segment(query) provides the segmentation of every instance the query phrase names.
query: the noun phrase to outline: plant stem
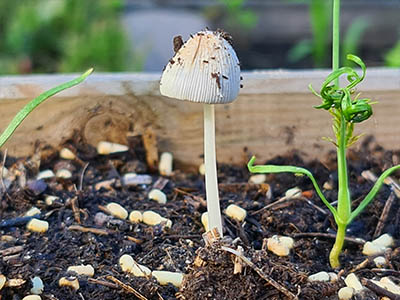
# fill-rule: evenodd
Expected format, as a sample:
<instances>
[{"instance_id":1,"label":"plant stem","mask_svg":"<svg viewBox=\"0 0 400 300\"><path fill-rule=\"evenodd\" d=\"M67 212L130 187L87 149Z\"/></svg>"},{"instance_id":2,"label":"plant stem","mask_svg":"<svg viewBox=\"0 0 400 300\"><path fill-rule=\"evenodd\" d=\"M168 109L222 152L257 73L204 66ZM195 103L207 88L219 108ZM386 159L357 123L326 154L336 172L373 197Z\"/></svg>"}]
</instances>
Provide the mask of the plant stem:
<instances>
[{"instance_id":1,"label":"plant stem","mask_svg":"<svg viewBox=\"0 0 400 300\"><path fill-rule=\"evenodd\" d=\"M331 250L329 257L330 264L332 268L336 268L340 266L339 257L343 247L346 231L347 225L345 224L338 224L338 230L337 230L335 243L332 249Z\"/></svg>"},{"instance_id":2,"label":"plant stem","mask_svg":"<svg viewBox=\"0 0 400 300\"><path fill-rule=\"evenodd\" d=\"M217 177L216 159L215 148L215 126L214 105L210 104L203 104L204 116L204 157L206 174L205 172L206 194L209 229L217 228L222 238L223 235L220 208Z\"/></svg>"}]
</instances>

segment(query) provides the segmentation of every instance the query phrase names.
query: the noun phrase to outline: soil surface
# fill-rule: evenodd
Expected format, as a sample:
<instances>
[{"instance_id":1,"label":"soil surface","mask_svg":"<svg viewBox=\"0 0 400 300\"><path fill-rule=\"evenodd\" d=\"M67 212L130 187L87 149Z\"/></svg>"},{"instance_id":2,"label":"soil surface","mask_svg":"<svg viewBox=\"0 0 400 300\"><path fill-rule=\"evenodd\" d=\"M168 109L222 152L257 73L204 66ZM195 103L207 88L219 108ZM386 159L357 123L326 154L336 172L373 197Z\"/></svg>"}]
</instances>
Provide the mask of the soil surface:
<instances>
[{"instance_id":1,"label":"soil surface","mask_svg":"<svg viewBox=\"0 0 400 300\"><path fill-rule=\"evenodd\" d=\"M146 165L146 156L141 137L132 137L129 142L129 152L98 156L96 150L77 139L69 141L63 146L72 150L78 157L73 160L60 159L58 149L38 145L36 154L31 157L18 159L6 156L5 165L9 173L3 177L0 187L0 271L8 280L0 292L0 300L18 300L29 294L32 286L31 278L39 276L45 285L41 298L46 300L65 299L289 299L294 295L300 299L337 299L337 290L344 286L343 278L351 271L363 279L376 279L389 275L396 283L400 282L400 200L395 196L386 214L381 215L393 190L393 186L384 185L376 198L348 228L348 239L341 257L341 269L331 270L327 257L333 244L336 226L332 216L313 190L311 182L307 178L286 174L268 175L264 184L249 184L250 175L246 168L223 165L218 166L221 209L233 203L247 210L247 218L240 223L224 215L224 239L212 240L206 247L200 218L206 207L203 176L175 170L172 176L161 176ZM360 174L367 170L378 176L387 168L400 162L400 152L384 151L370 138L349 153L349 178L354 207L358 204L373 186L373 182ZM334 202L337 198L337 180L335 152L323 162L315 161L307 163L295 152L272 159L266 163L298 165L312 171L329 201ZM152 277L136 277L121 270L118 259L124 254L129 254L140 264L154 270L164 270L186 274L180 289L170 285L162 286ZM171 220L173 226L169 229L164 223L152 226L111 217L104 207L111 202L117 202L128 210L152 210ZM390 233L398 242L385 254L387 263L384 271L376 267L372 260L362 254L363 241L371 240L384 233ZM279 257L267 250L266 239L275 235L292 236L296 242L288 257ZM36 217L49 223L49 230L43 234L27 231L26 224L32 218L23 216L33 205L41 210ZM126 185L121 177L128 172L151 175L151 184ZM38 172L49 169L54 170L67 169L73 173L70 179L54 178L36 180ZM339 273L339 280L332 282L308 282L308 276L321 271ZM67 272L69 265L91 264L95 270L94 276L90 277ZM161 204L148 199L148 192L155 187L167 194L167 204ZM59 286L60 277L77 278L81 287L77 290ZM379 299L384 295L378 291L367 291L356 299ZM302 191L301 197L285 198L285 191L298 186ZM48 195L58 196L50 206L45 200ZM248 259L248 264L237 258L238 252ZM234 266L241 265L241 272L234 274ZM391 177L398 182L400 174L396 173Z\"/></svg>"}]
</instances>

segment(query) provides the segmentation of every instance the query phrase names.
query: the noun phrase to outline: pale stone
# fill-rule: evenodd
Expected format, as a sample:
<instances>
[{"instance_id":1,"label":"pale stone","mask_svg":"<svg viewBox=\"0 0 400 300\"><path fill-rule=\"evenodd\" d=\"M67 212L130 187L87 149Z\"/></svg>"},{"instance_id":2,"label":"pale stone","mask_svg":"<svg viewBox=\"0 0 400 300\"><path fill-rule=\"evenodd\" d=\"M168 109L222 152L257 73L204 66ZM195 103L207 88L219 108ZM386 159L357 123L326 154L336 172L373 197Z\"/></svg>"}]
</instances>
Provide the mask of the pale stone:
<instances>
[{"instance_id":1,"label":"pale stone","mask_svg":"<svg viewBox=\"0 0 400 300\"><path fill-rule=\"evenodd\" d=\"M74 272L79 275L82 275L92 277L94 276L94 270L93 266L88 264L89 265L82 265L72 266L68 267L67 271L70 272Z\"/></svg>"},{"instance_id":2,"label":"pale stone","mask_svg":"<svg viewBox=\"0 0 400 300\"><path fill-rule=\"evenodd\" d=\"M258 174L250 176L249 181L249 183L256 184L261 184L265 182L267 178L266 174Z\"/></svg>"},{"instance_id":3,"label":"pale stone","mask_svg":"<svg viewBox=\"0 0 400 300\"><path fill-rule=\"evenodd\" d=\"M119 262L120 268L121 266L122 271L132 273L134 276L139 277L143 277L147 276L151 274L151 270L148 267L141 265L134 261L134 260L131 255L125 254L120 257Z\"/></svg>"},{"instance_id":4,"label":"pale stone","mask_svg":"<svg viewBox=\"0 0 400 300\"><path fill-rule=\"evenodd\" d=\"M152 274L152 276L156 278L158 282L162 285L166 285L170 283L176 287L180 287L182 283L183 277L183 273L164 271L153 271Z\"/></svg>"},{"instance_id":5,"label":"pale stone","mask_svg":"<svg viewBox=\"0 0 400 300\"><path fill-rule=\"evenodd\" d=\"M59 279L59 286L61 287L65 287L63 286L69 287L75 290L78 290L80 287L78 279L74 277L75 278L69 278L63 277Z\"/></svg>"},{"instance_id":6,"label":"pale stone","mask_svg":"<svg viewBox=\"0 0 400 300\"><path fill-rule=\"evenodd\" d=\"M167 197L165 193L158 189L152 189L149 193L148 198L149 196L149 199L157 201L160 204L166 204L167 200Z\"/></svg>"},{"instance_id":7,"label":"pale stone","mask_svg":"<svg viewBox=\"0 0 400 300\"><path fill-rule=\"evenodd\" d=\"M267 243L268 250L279 256L285 256L289 255L290 251L286 244L283 243L277 235L272 236L274 237L268 238Z\"/></svg>"},{"instance_id":8,"label":"pale stone","mask_svg":"<svg viewBox=\"0 0 400 300\"><path fill-rule=\"evenodd\" d=\"M27 223L27 229L30 231L34 232L43 233L47 231L49 226L49 223L46 221L44 221L34 218Z\"/></svg>"},{"instance_id":9,"label":"pale stone","mask_svg":"<svg viewBox=\"0 0 400 300\"><path fill-rule=\"evenodd\" d=\"M205 165L203 162L199 167L199 174L204 176L206 171L205 166Z\"/></svg>"},{"instance_id":10,"label":"pale stone","mask_svg":"<svg viewBox=\"0 0 400 300\"><path fill-rule=\"evenodd\" d=\"M25 296L22 300L41 300L41 297L38 295L27 295L29 296Z\"/></svg>"},{"instance_id":11,"label":"pale stone","mask_svg":"<svg viewBox=\"0 0 400 300\"><path fill-rule=\"evenodd\" d=\"M284 236L279 236L279 239L281 243L285 245L290 249L292 249L294 246L294 239L290 237Z\"/></svg>"},{"instance_id":12,"label":"pale stone","mask_svg":"<svg viewBox=\"0 0 400 300\"><path fill-rule=\"evenodd\" d=\"M354 289L350 287L342 287L338 292L338 296L340 300L349 300L353 297L354 293Z\"/></svg>"},{"instance_id":13,"label":"pale stone","mask_svg":"<svg viewBox=\"0 0 400 300\"><path fill-rule=\"evenodd\" d=\"M60 151L59 156L64 159L70 160L74 160L76 157L76 156L70 149L66 148L62 148Z\"/></svg>"},{"instance_id":14,"label":"pale stone","mask_svg":"<svg viewBox=\"0 0 400 300\"><path fill-rule=\"evenodd\" d=\"M57 196L46 196L45 198L45 202L47 206L49 206L53 205L54 202L59 199Z\"/></svg>"},{"instance_id":15,"label":"pale stone","mask_svg":"<svg viewBox=\"0 0 400 300\"><path fill-rule=\"evenodd\" d=\"M159 164L159 173L164 176L168 176L172 175L173 165L173 157L172 153L168 152L165 152L161 154Z\"/></svg>"},{"instance_id":16,"label":"pale stone","mask_svg":"<svg viewBox=\"0 0 400 300\"><path fill-rule=\"evenodd\" d=\"M391 235L387 234L384 234L382 235L376 239L372 241L373 244L384 247L389 247L393 246L394 242L393 237Z\"/></svg>"},{"instance_id":17,"label":"pale stone","mask_svg":"<svg viewBox=\"0 0 400 300\"><path fill-rule=\"evenodd\" d=\"M323 271L316 273L309 276L308 277L308 281L311 282L320 281L324 282L328 282L330 281L330 277L328 273L324 271Z\"/></svg>"},{"instance_id":18,"label":"pale stone","mask_svg":"<svg viewBox=\"0 0 400 300\"><path fill-rule=\"evenodd\" d=\"M0 274L0 292L2 288L3 288L5 284L7 279L6 278L3 274Z\"/></svg>"},{"instance_id":19,"label":"pale stone","mask_svg":"<svg viewBox=\"0 0 400 300\"><path fill-rule=\"evenodd\" d=\"M129 150L129 148L128 146L115 143L113 143L105 141L100 141L97 146L97 150L98 154L102 155L106 155L116 153L125 152Z\"/></svg>"},{"instance_id":20,"label":"pale stone","mask_svg":"<svg viewBox=\"0 0 400 300\"><path fill-rule=\"evenodd\" d=\"M290 189L285 192L285 197L289 198L293 198L300 197L302 192L302 190L300 188L296 187Z\"/></svg>"},{"instance_id":21,"label":"pale stone","mask_svg":"<svg viewBox=\"0 0 400 300\"><path fill-rule=\"evenodd\" d=\"M400 286L396 284L388 277L385 277L381 278L380 282L384 288L393 293L397 295L400 295Z\"/></svg>"},{"instance_id":22,"label":"pale stone","mask_svg":"<svg viewBox=\"0 0 400 300\"><path fill-rule=\"evenodd\" d=\"M32 284L32 288L30 290L31 293L37 295L41 294L42 293L44 289L44 285L43 282L40 277L36 276L32 279L31 280Z\"/></svg>"},{"instance_id":23,"label":"pale stone","mask_svg":"<svg viewBox=\"0 0 400 300\"><path fill-rule=\"evenodd\" d=\"M141 212L137 210L132 211L129 215L129 220L133 223L139 223L143 221L143 216Z\"/></svg>"},{"instance_id":24,"label":"pale stone","mask_svg":"<svg viewBox=\"0 0 400 300\"><path fill-rule=\"evenodd\" d=\"M374 258L374 260L373 260L376 266L376 267L381 268L385 267L386 265L386 261L385 257L381 256L377 256L379 257Z\"/></svg>"},{"instance_id":25,"label":"pale stone","mask_svg":"<svg viewBox=\"0 0 400 300\"><path fill-rule=\"evenodd\" d=\"M110 202L112 203L107 204L106 209L107 207L108 212L113 216L124 220L125 219L128 217L128 213L126 209L119 204L114 202Z\"/></svg>"},{"instance_id":26,"label":"pale stone","mask_svg":"<svg viewBox=\"0 0 400 300\"><path fill-rule=\"evenodd\" d=\"M346 286L352 288L357 292L361 291L363 288L363 287L360 281L357 276L353 273L351 273L345 278L344 282L345 281Z\"/></svg>"},{"instance_id":27,"label":"pale stone","mask_svg":"<svg viewBox=\"0 0 400 300\"><path fill-rule=\"evenodd\" d=\"M72 172L67 169L59 169L56 173L56 177L59 178L66 179L70 179L72 176Z\"/></svg>"},{"instance_id":28,"label":"pale stone","mask_svg":"<svg viewBox=\"0 0 400 300\"><path fill-rule=\"evenodd\" d=\"M239 206L234 204L232 204L228 206L225 211L225 214L231 218L241 222L245 219L247 215L247 211Z\"/></svg>"},{"instance_id":29,"label":"pale stone","mask_svg":"<svg viewBox=\"0 0 400 300\"><path fill-rule=\"evenodd\" d=\"M206 232L210 231L209 230L208 221L208 212L204 212L201 216L201 221Z\"/></svg>"},{"instance_id":30,"label":"pale stone","mask_svg":"<svg viewBox=\"0 0 400 300\"><path fill-rule=\"evenodd\" d=\"M366 242L363 247L363 251L362 252L364 255L371 256L383 254L385 252L386 248L385 246L378 245L371 242Z\"/></svg>"},{"instance_id":31,"label":"pale stone","mask_svg":"<svg viewBox=\"0 0 400 300\"><path fill-rule=\"evenodd\" d=\"M128 186L141 185L143 185L141 184L147 185L152 183L152 178L151 176L146 174L126 173L125 175L124 173L122 180L124 185Z\"/></svg>"},{"instance_id":32,"label":"pale stone","mask_svg":"<svg viewBox=\"0 0 400 300\"><path fill-rule=\"evenodd\" d=\"M37 180L44 179L49 179L55 177L55 175L53 171L51 170L44 170L39 173L38 174L36 177Z\"/></svg>"},{"instance_id":33,"label":"pale stone","mask_svg":"<svg viewBox=\"0 0 400 300\"><path fill-rule=\"evenodd\" d=\"M332 272L328 272L329 276L331 282L334 282L338 280L338 275L336 273Z\"/></svg>"},{"instance_id":34,"label":"pale stone","mask_svg":"<svg viewBox=\"0 0 400 300\"><path fill-rule=\"evenodd\" d=\"M323 189L328 190L332 190L333 189L332 184L328 181L326 181L323 185Z\"/></svg>"},{"instance_id":35,"label":"pale stone","mask_svg":"<svg viewBox=\"0 0 400 300\"><path fill-rule=\"evenodd\" d=\"M25 216L31 217L29 216L34 216L41 213L40 209L38 209L38 208L34 206L28 210L25 214Z\"/></svg>"}]
</instances>

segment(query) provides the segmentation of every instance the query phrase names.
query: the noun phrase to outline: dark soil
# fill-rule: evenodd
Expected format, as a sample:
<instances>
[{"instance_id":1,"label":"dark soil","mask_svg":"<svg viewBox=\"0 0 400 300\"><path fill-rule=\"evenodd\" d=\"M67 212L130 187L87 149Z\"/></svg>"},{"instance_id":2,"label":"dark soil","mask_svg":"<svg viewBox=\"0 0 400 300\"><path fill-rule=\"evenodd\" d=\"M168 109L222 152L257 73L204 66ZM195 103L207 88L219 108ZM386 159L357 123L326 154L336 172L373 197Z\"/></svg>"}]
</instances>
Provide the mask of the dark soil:
<instances>
[{"instance_id":1,"label":"dark soil","mask_svg":"<svg viewBox=\"0 0 400 300\"><path fill-rule=\"evenodd\" d=\"M140 137L131 138L129 152L99 157L94 149L76 140L64 145L76 152L79 159L68 161L59 158L57 149L39 146L36 154L29 158L16 159L8 157L6 162L12 181L6 192L0 186L0 273L11 279L24 279L14 286L4 287L0 292L0 299L18 300L29 294L32 278L37 275L43 280L45 288L41 299L138 299L135 295L115 279L131 287L148 299L290 299L271 283L271 279L287 292L296 295L301 299L337 299L337 290L344 285L342 278L366 258L361 253L363 245L353 240L347 242L342 256L339 280L332 283L307 283L308 275L321 271L334 271L329 267L328 256L334 240L318 233L335 233L335 224L331 215L312 189L312 185L307 178L286 174L267 175L267 184L256 185L247 183L250 175L245 167L219 165L220 198L222 210L233 202L249 212L242 225L224 215L225 237L206 247L201 234L205 233L199 217L206 211L204 197L204 178L200 175L183 173L177 169L169 179L151 171L146 164L145 153ZM361 176L361 171L368 170L379 176L385 168L400 162L400 152L385 151L375 144L372 139L367 139L360 148L349 153L349 177L354 205L358 204L374 184ZM160 225L150 226L112 218L100 222L94 218L108 202L117 202L129 210L153 210L172 220L173 226L169 229ZM171 285L161 287L154 278L138 278L122 272L117 260L124 254L131 254L137 262L153 269L187 273L180 291ZM290 164L305 167L313 172L321 186L327 181L334 189L324 191L329 201L336 201L337 172L334 154L323 162L315 161L306 164L296 152L271 160L267 163ZM349 228L348 236L370 240L380 233L375 231L384 206L392 190L385 184L376 198ZM57 285L61 277L72 275L66 272L70 265L91 264L95 270L94 278L79 276L80 289L76 291ZM295 245L288 257L279 257L266 250L265 239L276 234L295 237ZM42 234L29 232L26 228L27 219L19 219L32 205L41 209L40 219L49 221L49 230ZM385 220L381 233L391 233L396 240L400 239L400 201L396 198ZM149 185L125 186L120 177L128 171L151 175L154 183ZM385 276L392 275L394 280L400 277L400 249L398 244L386 255L389 262ZM73 178L66 180L54 178L38 181L34 178L40 170L66 168L73 172ZM241 273L234 274L235 255L224 250L221 245L234 249L241 245L245 257L249 258L253 265L244 265ZM164 206L146 198L152 186L161 184L169 199ZM284 196L286 190L297 186L304 192L301 198L278 202L267 209L262 209ZM375 278L381 275L371 261L356 271L360 278ZM47 206L44 202L46 194L60 197L53 205ZM90 232L74 229L74 225L101 230ZM378 295L370 292L367 299L378 299ZM397 181L400 177L398 173L391 176Z\"/></svg>"}]
</instances>

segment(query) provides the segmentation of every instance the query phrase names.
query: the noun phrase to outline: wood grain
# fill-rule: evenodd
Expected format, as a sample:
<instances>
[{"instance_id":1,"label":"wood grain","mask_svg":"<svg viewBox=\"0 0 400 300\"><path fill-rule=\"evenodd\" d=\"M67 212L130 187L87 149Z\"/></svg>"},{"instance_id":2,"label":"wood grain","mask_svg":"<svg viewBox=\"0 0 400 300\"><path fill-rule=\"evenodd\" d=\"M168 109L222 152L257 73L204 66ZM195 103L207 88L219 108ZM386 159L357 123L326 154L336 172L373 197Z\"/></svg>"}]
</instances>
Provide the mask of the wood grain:
<instances>
[{"instance_id":1,"label":"wood grain","mask_svg":"<svg viewBox=\"0 0 400 300\"><path fill-rule=\"evenodd\" d=\"M6 144L9 155L16 156L26 155L32 153L36 142L40 141L57 147L78 131L87 142L96 145L101 139L125 144L127 135L144 133L148 128L157 135L159 152L168 151L173 152L178 166L198 166L202 161L203 148L202 119L202 105L163 97L159 94L158 85L160 74L94 74L84 84L63 92L43 104L29 116ZM322 140L322 136L332 136L330 115L325 111L316 110L311 107L319 103L319 99L309 92L307 87L310 82L315 88L319 87L327 71L267 71L259 72L243 73L244 87L235 103L216 106L216 123L217 157L219 163L228 162L236 164L246 164L248 155L255 154L260 163L273 156L286 153L294 149L300 150L307 159L322 158L329 151L334 149L331 144ZM360 88L363 96L379 101L374 107L374 115L370 120L356 127L357 134L363 132L374 135L379 144L388 149L400 149L400 69L373 69L368 71L366 82ZM73 77L69 75L0 77L0 130L3 130L19 109L39 93Z\"/></svg>"}]
</instances>

